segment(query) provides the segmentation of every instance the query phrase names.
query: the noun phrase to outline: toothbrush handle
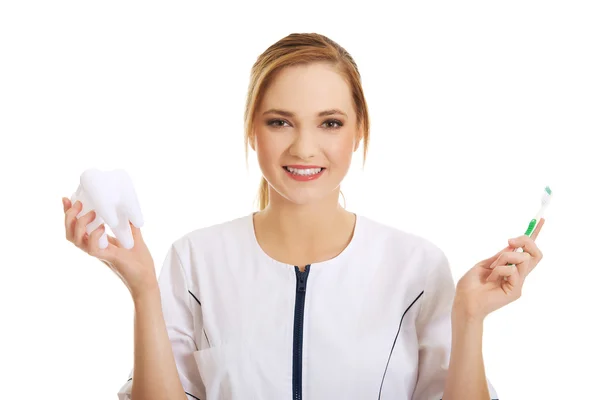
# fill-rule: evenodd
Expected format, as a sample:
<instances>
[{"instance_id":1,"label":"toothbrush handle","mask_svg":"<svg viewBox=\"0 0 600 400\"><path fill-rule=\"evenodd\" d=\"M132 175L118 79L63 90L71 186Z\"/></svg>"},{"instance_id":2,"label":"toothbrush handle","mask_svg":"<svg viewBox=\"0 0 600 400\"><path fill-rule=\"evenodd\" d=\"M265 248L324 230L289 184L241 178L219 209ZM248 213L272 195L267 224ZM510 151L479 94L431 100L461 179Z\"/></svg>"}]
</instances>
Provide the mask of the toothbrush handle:
<instances>
[{"instance_id":1,"label":"toothbrush handle","mask_svg":"<svg viewBox=\"0 0 600 400\"><path fill-rule=\"evenodd\" d=\"M536 227L539 220L539 215L535 218L531 220L525 233L523 233L527 236L531 237L532 234ZM524 252L523 248L520 247L514 250L512 251L514 252ZM511 262L510 266L515 266ZM504 277L504 280L507 280L507 277Z\"/></svg>"},{"instance_id":2,"label":"toothbrush handle","mask_svg":"<svg viewBox=\"0 0 600 400\"><path fill-rule=\"evenodd\" d=\"M539 222L543 216L546 208L548 206L549 198L548 194L550 194L548 187L546 193L542 200L542 204L538 212L535 217L531 220L525 233L524 234L530 237L533 233ZM515 248L514 252L523 252L524 250L520 247L516 249ZM504 277L504 281L508 280L507 277ZM514 266L514 264L507 264L511 266Z\"/></svg>"},{"instance_id":3,"label":"toothbrush handle","mask_svg":"<svg viewBox=\"0 0 600 400\"><path fill-rule=\"evenodd\" d=\"M539 218L535 217L537 218L532 219L529 224L527 229L524 235L531 237L531 236L537 225ZM514 252L523 252L523 249L520 247L516 249L515 248Z\"/></svg>"}]
</instances>

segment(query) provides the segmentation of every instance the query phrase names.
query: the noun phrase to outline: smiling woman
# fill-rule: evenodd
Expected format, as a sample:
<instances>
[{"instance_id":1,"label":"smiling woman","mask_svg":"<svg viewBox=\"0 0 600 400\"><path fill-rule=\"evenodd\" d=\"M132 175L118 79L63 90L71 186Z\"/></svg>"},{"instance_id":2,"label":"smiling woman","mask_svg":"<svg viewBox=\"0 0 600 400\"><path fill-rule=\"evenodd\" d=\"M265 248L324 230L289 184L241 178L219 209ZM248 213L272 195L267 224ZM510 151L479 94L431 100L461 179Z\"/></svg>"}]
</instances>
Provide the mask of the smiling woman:
<instances>
[{"instance_id":1,"label":"smiling woman","mask_svg":"<svg viewBox=\"0 0 600 400\"><path fill-rule=\"evenodd\" d=\"M308 204L316 201L337 202L339 197L339 187L350 166L352 154L358 147L365 130L361 129L350 90L338 67L332 66L330 62L317 61L289 66L276 72L264 94L257 94L261 101L254 102L256 109L252 115L263 115L253 121L248 136L249 144L256 152L263 175L261 210L266 208L270 202L290 201L297 204ZM287 119L273 119L273 115L279 115ZM310 182L301 185L296 182Z\"/></svg>"},{"instance_id":2,"label":"smiling woman","mask_svg":"<svg viewBox=\"0 0 600 400\"><path fill-rule=\"evenodd\" d=\"M77 208L65 201L65 225L68 239L98 258L108 260L130 290L135 304L134 367L118 394L121 400L186 399L339 399L488 400L497 394L485 374L482 352L483 319L489 313L517 299L526 276L542 258L534 240L543 224L529 237L519 237L495 255L474 265L455 286L445 253L428 240L349 211L339 205L340 186L362 141L366 157L369 138L369 116L357 67L349 53L326 36L315 34L292 34L275 43L259 56L252 69L245 111L245 145L256 152L262 175L259 210L232 220L191 231L174 241L162 266L158 280L139 229L134 229L135 247L125 250L113 237L107 250L92 247L101 231L84 238L86 218L76 221Z\"/></svg>"},{"instance_id":3,"label":"smiling woman","mask_svg":"<svg viewBox=\"0 0 600 400\"><path fill-rule=\"evenodd\" d=\"M359 70L348 52L337 43L322 35L314 34L291 34L270 47L258 58L252 69L245 112L245 142L257 152L259 163L267 161L269 148L260 145L269 131L264 127L284 128L297 136L287 140L295 140L296 149L311 140L320 140L307 127L322 127L320 131L332 131L338 133L337 141L330 140L329 153L338 152L336 171L330 184L338 180L338 186L349 167L349 151L344 151L343 144L356 150L362 140L365 160L368 150L370 126L367 103L363 92ZM265 174L263 169L264 177L261 181L259 192L259 210L266 208L272 195L283 195L279 189L284 190L277 181L277 176L269 173ZM339 187L329 188L331 197L339 198ZM291 120L267 119L265 123L259 119L276 115ZM345 155L346 160L339 159Z\"/></svg>"}]
</instances>

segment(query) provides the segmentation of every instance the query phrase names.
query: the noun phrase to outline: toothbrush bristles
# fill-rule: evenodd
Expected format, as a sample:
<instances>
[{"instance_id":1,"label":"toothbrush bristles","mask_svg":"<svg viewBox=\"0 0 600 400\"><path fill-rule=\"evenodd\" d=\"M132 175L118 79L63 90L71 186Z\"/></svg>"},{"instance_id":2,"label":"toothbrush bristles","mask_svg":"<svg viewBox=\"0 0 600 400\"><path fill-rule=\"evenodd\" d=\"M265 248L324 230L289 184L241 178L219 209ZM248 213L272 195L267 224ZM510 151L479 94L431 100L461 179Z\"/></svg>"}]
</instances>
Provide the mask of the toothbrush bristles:
<instances>
[{"instance_id":1,"label":"toothbrush bristles","mask_svg":"<svg viewBox=\"0 0 600 400\"><path fill-rule=\"evenodd\" d=\"M542 205L546 205L550 200L552 193L552 192L549 186L546 186L545 189L544 193L542 197Z\"/></svg>"}]
</instances>

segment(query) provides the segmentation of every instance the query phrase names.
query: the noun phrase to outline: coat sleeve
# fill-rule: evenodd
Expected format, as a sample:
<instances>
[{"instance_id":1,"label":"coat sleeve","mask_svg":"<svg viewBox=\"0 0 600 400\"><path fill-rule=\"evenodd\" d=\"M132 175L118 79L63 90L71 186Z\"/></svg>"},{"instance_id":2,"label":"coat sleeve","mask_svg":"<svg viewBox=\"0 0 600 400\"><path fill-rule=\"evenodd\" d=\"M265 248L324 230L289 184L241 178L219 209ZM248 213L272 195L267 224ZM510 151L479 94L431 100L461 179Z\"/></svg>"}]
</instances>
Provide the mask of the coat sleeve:
<instances>
[{"instance_id":1,"label":"coat sleeve","mask_svg":"<svg viewBox=\"0 0 600 400\"><path fill-rule=\"evenodd\" d=\"M455 284L452 276L448 259L441 249L437 248L432 254L435 254L435 259L430 262L430 269L426 280L422 303L419 315L416 322L417 335L419 344L419 356L418 378L412 398L414 400L440 400L443 396L443 392L448 371L452 341L451 314L455 291ZM488 379L488 389L492 400L498 398L494 387Z\"/></svg>"},{"instance_id":2,"label":"coat sleeve","mask_svg":"<svg viewBox=\"0 0 600 400\"><path fill-rule=\"evenodd\" d=\"M188 290L188 279L174 243L170 248L164 261L158 278L163 314L168 334L171 344L180 380L189 399L199 399L203 392L198 369L194 359L193 354L197 349L194 332L202 329L201 324L201 312L200 305ZM132 383L134 378L132 369L127 380L118 391L118 400L131 400Z\"/></svg>"}]
</instances>

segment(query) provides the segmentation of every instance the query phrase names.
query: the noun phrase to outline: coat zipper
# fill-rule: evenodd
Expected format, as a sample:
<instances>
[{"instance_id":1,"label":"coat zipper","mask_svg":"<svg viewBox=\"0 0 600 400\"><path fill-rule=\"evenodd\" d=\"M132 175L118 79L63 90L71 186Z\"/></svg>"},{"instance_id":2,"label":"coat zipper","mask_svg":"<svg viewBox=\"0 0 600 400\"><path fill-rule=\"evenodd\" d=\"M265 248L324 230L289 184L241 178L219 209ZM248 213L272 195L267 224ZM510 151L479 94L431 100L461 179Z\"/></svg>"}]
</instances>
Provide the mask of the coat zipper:
<instances>
[{"instance_id":1,"label":"coat zipper","mask_svg":"<svg viewBox=\"0 0 600 400\"><path fill-rule=\"evenodd\" d=\"M306 265L305 269L302 273L297 265L295 266L296 278L296 294L294 318L293 352L292 391L293 389L293 400L302 400L302 363L304 310L307 280L310 269L310 265Z\"/></svg>"}]
</instances>

